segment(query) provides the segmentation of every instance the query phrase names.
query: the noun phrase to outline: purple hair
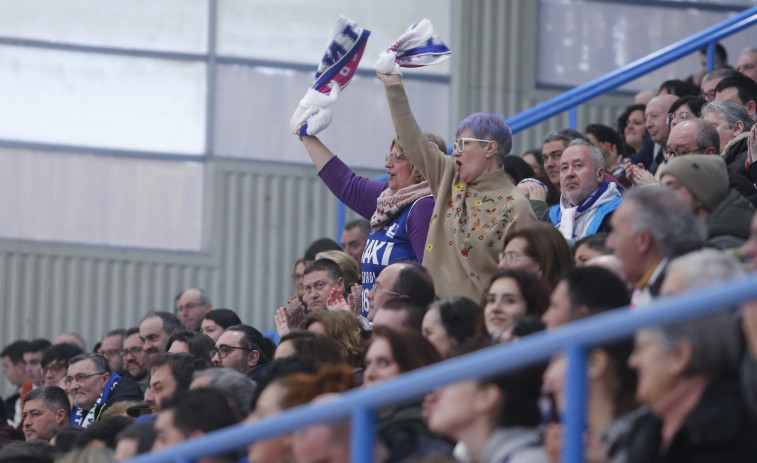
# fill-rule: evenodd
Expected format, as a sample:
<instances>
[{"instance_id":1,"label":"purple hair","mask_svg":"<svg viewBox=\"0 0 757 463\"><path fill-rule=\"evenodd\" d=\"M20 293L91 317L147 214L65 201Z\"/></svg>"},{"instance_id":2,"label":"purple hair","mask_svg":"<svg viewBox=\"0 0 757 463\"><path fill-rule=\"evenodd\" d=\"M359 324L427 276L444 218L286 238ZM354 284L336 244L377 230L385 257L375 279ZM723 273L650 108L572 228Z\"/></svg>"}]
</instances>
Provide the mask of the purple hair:
<instances>
[{"instance_id":1,"label":"purple hair","mask_svg":"<svg viewBox=\"0 0 757 463\"><path fill-rule=\"evenodd\" d=\"M498 145L497 155L501 165L505 156L510 153L512 146L512 133L503 116L499 114L484 112L479 112L469 116L459 123L456 130L456 139L464 129L470 128L473 133L473 137L481 139L488 139L496 141Z\"/></svg>"}]
</instances>

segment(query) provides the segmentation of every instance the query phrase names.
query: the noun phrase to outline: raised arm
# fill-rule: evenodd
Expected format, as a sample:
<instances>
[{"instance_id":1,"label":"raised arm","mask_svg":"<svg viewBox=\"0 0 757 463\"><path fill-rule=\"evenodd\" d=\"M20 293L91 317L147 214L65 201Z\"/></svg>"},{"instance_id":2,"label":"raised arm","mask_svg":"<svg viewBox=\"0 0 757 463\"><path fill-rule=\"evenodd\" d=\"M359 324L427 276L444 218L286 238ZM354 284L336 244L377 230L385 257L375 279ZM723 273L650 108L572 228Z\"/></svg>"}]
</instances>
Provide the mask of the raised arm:
<instances>
[{"instance_id":1,"label":"raised arm","mask_svg":"<svg viewBox=\"0 0 757 463\"><path fill-rule=\"evenodd\" d=\"M320 172L325 165L335 156L316 136L302 136L302 142L316 168Z\"/></svg>"}]
</instances>

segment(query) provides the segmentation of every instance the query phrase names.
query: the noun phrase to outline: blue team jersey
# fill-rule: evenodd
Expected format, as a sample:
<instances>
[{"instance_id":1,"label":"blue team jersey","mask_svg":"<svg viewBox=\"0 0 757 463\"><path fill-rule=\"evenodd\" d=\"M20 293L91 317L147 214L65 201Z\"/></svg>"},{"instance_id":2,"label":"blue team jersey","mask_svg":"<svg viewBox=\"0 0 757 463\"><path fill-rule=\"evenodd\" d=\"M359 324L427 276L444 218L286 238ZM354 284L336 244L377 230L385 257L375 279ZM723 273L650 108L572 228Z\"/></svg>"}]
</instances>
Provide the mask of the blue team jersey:
<instances>
[{"instance_id":1,"label":"blue team jersey","mask_svg":"<svg viewBox=\"0 0 757 463\"><path fill-rule=\"evenodd\" d=\"M403 261L418 261L417 257L410 242L407 229L407 217L417 201L403 209L390 223L380 230L372 230L363 253L361 262L362 270L362 293L363 315L367 315L369 307L369 302L366 296L373 287L376 278L385 267L393 263Z\"/></svg>"}]
</instances>

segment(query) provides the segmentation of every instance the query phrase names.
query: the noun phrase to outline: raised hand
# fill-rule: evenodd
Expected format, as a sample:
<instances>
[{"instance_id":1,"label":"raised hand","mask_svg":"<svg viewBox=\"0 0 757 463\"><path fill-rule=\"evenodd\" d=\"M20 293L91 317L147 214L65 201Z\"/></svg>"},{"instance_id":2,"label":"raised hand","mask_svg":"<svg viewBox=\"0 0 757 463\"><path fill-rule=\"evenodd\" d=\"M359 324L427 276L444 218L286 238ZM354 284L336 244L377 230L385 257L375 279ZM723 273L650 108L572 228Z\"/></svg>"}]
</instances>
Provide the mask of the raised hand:
<instances>
[{"instance_id":1,"label":"raised hand","mask_svg":"<svg viewBox=\"0 0 757 463\"><path fill-rule=\"evenodd\" d=\"M334 310L342 310L349 311L350 308L341 291L337 289L332 289L327 300L327 310L331 311Z\"/></svg>"}]
</instances>

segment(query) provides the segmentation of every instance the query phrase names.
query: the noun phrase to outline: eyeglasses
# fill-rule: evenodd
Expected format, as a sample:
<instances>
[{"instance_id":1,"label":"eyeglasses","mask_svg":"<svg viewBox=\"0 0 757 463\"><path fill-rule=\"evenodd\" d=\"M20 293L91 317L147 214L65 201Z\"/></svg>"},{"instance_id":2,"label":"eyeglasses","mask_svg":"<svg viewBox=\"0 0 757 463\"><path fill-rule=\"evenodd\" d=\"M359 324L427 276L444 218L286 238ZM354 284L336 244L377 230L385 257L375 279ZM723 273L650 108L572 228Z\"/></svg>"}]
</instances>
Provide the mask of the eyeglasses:
<instances>
[{"instance_id":1,"label":"eyeglasses","mask_svg":"<svg viewBox=\"0 0 757 463\"><path fill-rule=\"evenodd\" d=\"M716 96L716 89L712 89L706 92L702 92L700 95L702 98L709 102L713 101Z\"/></svg>"},{"instance_id":2,"label":"eyeglasses","mask_svg":"<svg viewBox=\"0 0 757 463\"><path fill-rule=\"evenodd\" d=\"M174 309L177 314L184 311L188 311L195 307L202 306L206 304L202 302L192 302L182 306L178 306Z\"/></svg>"},{"instance_id":3,"label":"eyeglasses","mask_svg":"<svg viewBox=\"0 0 757 463\"><path fill-rule=\"evenodd\" d=\"M670 125L673 121L677 120L682 121L687 119L691 115L687 112L685 111L681 111L677 113L669 113L667 116L667 124Z\"/></svg>"},{"instance_id":4,"label":"eyeglasses","mask_svg":"<svg viewBox=\"0 0 757 463\"><path fill-rule=\"evenodd\" d=\"M243 347L225 345L221 345L216 348L211 349L210 354L211 358L215 357L216 353L220 358L226 358L229 353L231 349L237 349L245 351L249 351L251 350Z\"/></svg>"},{"instance_id":5,"label":"eyeglasses","mask_svg":"<svg viewBox=\"0 0 757 463\"><path fill-rule=\"evenodd\" d=\"M693 150L685 151L679 150L673 151L666 149L663 152L664 159L667 161L676 157L683 156L690 154L696 154L701 151L701 146Z\"/></svg>"},{"instance_id":6,"label":"eyeglasses","mask_svg":"<svg viewBox=\"0 0 757 463\"><path fill-rule=\"evenodd\" d=\"M468 137L462 137L457 139L453 143L453 147L455 151L462 153L465 147L465 143L469 141L487 142L486 143L493 141L492 140L488 140L472 138Z\"/></svg>"},{"instance_id":7,"label":"eyeglasses","mask_svg":"<svg viewBox=\"0 0 757 463\"><path fill-rule=\"evenodd\" d=\"M400 162L407 161L408 159L406 155L402 153L395 154L391 153L390 153L385 156L385 161L388 162L391 160L393 162Z\"/></svg>"},{"instance_id":8,"label":"eyeglasses","mask_svg":"<svg viewBox=\"0 0 757 463\"><path fill-rule=\"evenodd\" d=\"M508 253L500 252L499 255L499 261L505 261L511 265L519 261L527 259L533 259L529 256L520 256L514 253Z\"/></svg>"},{"instance_id":9,"label":"eyeglasses","mask_svg":"<svg viewBox=\"0 0 757 463\"><path fill-rule=\"evenodd\" d=\"M99 372L97 373L89 374L85 374L81 373L73 376L67 376L63 379L64 385L69 386L73 383L74 379L78 383L82 383L87 379L91 377L101 375L106 372Z\"/></svg>"},{"instance_id":10,"label":"eyeglasses","mask_svg":"<svg viewBox=\"0 0 757 463\"><path fill-rule=\"evenodd\" d=\"M397 292L385 290L375 285L374 284L373 290L376 292L381 292L398 296L401 296L402 294Z\"/></svg>"},{"instance_id":11,"label":"eyeglasses","mask_svg":"<svg viewBox=\"0 0 757 463\"><path fill-rule=\"evenodd\" d=\"M42 368L43 375L46 372L50 372L54 375L56 375L62 371L64 371L67 369L67 365L66 365L62 363L52 363Z\"/></svg>"},{"instance_id":12,"label":"eyeglasses","mask_svg":"<svg viewBox=\"0 0 757 463\"><path fill-rule=\"evenodd\" d=\"M102 351L102 354L106 357L114 357L122 355L120 350L105 350L107 351Z\"/></svg>"},{"instance_id":13,"label":"eyeglasses","mask_svg":"<svg viewBox=\"0 0 757 463\"><path fill-rule=\"evenodd\" d=\"M135 357L139 356L143 351L144 350L140 347L132 347L134 348L127 349L120 352L119 354L121 358L124 358L130 354Z\"/></svg>"}]
</instances>

